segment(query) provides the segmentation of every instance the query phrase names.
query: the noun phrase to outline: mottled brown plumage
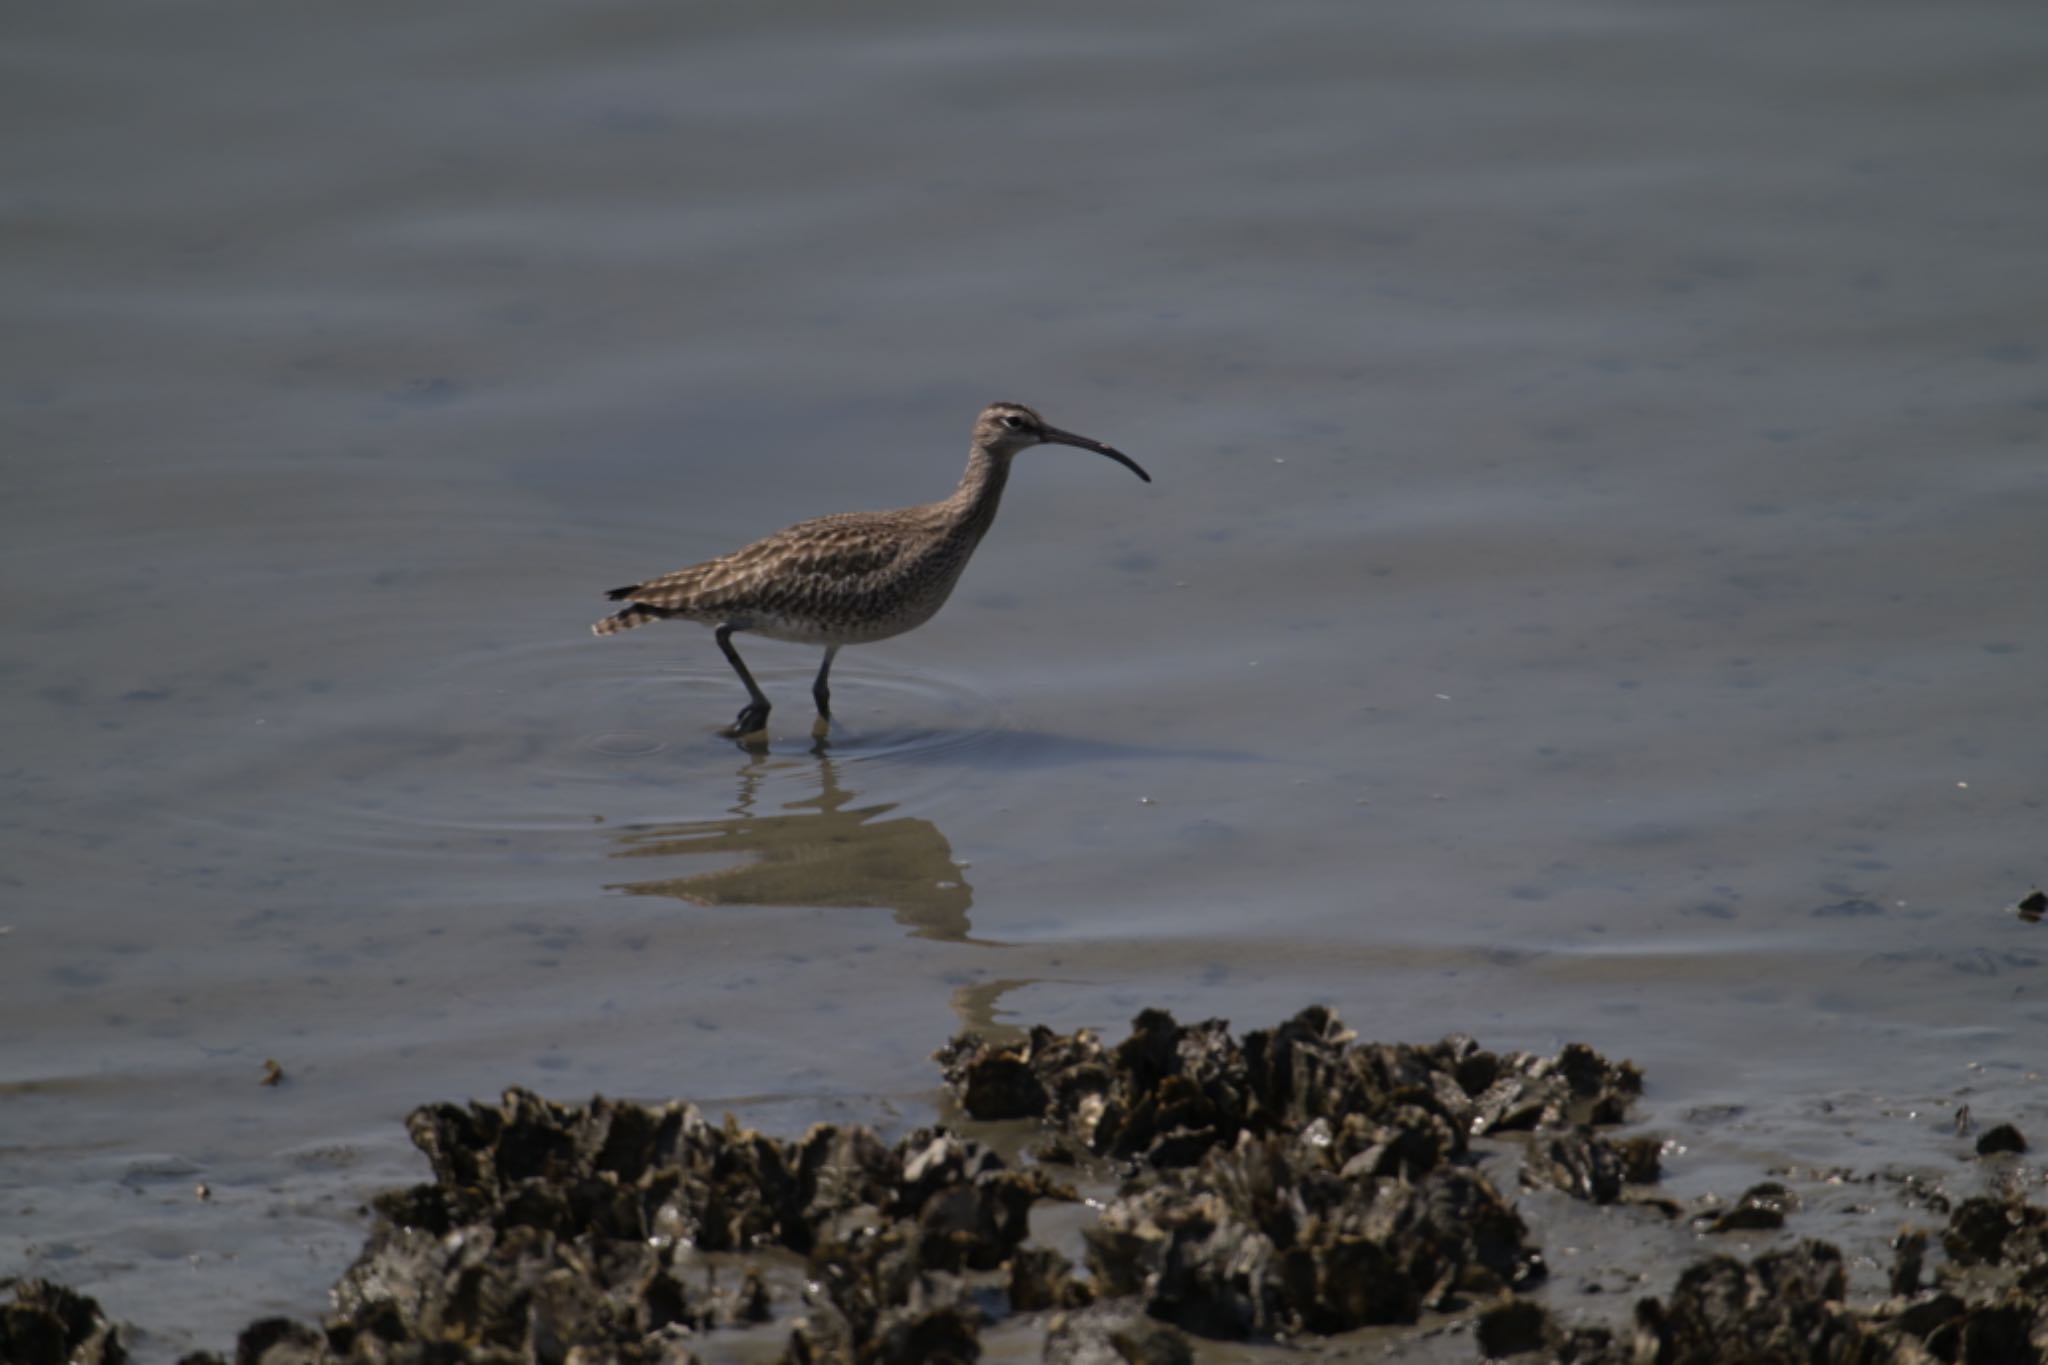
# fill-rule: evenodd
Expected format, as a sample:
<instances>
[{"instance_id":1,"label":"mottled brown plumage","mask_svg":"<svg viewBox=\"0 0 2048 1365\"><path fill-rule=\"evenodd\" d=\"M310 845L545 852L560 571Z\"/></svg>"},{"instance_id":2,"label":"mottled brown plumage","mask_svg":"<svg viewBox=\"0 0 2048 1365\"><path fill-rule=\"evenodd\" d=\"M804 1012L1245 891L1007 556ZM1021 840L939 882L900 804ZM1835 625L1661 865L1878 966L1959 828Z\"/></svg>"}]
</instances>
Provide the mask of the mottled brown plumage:
<instances>
[{"instance_id":1,"label":"mottled brown plumage","mask_svg":"<svg viewBox=\"0 0 2048 1365\"><path fill-rule=\"evenodd\" d=\"M727 555L608 593L628 606L594 624L593 633L606 636L657 620L676 618L714 627L719 644L751 697L730 734L749 734L764 728L770 705L730 642L733 632L749 631L780 640L823 645L827 651L813 688L821 725L829 718L828 671L843 645L878 641L908 631L930 619L947 600L973 551L994 520L1013 456L1032 446L1051 442L1093 450L1127 466L1149 483L1149 475L1130 458L1102 443L1052 427L1023 405L997 402L978 415L966 471L951 497L938 502L893 510L836 514L801 522Z\"/></svg>"}]
</instances>

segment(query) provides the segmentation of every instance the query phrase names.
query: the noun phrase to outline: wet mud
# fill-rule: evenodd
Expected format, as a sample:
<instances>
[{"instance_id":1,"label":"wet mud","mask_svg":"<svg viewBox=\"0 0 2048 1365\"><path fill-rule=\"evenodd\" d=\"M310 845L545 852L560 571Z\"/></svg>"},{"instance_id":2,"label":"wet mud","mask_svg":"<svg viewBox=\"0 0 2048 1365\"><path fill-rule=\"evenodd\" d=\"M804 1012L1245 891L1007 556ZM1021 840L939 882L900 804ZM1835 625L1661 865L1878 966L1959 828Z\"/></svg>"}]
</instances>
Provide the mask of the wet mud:
<instances>
[{"instance_id":1,"label":"wet mud","mask_svg":"<svg viewBox=\"0 0 2048 1365\"><path fill-rule=\"evenodd\" d=\"M322 1362L943 1362L997 1357L1071 1363L1215 1360L1219 1342L1343 1356L1346 1333L1411 1326L1432 1360L1515 1357L1573 1362L2033 1362L2048 1356L2048 1214L2012 1185L1946 1207L1946 1225L1899 1232L1883 1296L1852 1294L1843 1250L1811 1237L1752 1257L1713 1254L1654 1273L1666 1289L1634 1300L1620 1320L1587 1322L1544 1295L1550 1266L1516 1193L1547 1190L1654 1225L1676 1224L1687 1212L1656 1193L1662 1138L1619 1133L1644 1085L1638 1069L1573 1044L1553 1056L1492 1052L1461 1036L1424 1046L1360 1042L1329 1011L1313 1007L1274 1028L1235 1035L1219 1020L1185 1026L1158 1010L1140 1014L1121 1043L1038 1028L1018 1042L956 1037L936 1058L969 1126L1010 1123L1035 1133L1012 1160L985 1142L934 1126L888 1141L867 1127L823 1125L789 1139L709 1120L688 1102L561 1104L515 1089L495 1103L426 1105L407 1121L434 1179L378 1198L367 1243L318 1323L274 1317L248 1325L228 1356L191 1354L186 1365L317 1365ZM0 1315L0 1360L28 1365L128 1360L123 1331L89 1298L37 1279L15 1282ZM1797 1224L1798 1197L1767 1181L1690 1220L1699 1237ZM1034 1213L1079 1203L1078 1240L1034 1239ZM1983 1160L2025 1150L2016 1130Z\"/></svg>"}]
</instances>

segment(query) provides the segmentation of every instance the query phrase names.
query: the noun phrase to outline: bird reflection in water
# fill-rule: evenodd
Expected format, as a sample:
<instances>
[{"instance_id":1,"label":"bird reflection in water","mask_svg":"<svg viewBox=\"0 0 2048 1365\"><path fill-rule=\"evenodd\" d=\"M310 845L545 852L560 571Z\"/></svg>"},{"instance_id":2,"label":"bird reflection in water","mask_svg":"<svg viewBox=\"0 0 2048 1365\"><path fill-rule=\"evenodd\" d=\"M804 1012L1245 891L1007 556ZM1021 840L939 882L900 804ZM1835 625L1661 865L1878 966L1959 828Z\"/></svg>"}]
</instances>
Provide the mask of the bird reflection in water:
<instances>
[{"instance_id":1,"label":"bird reflection in water","mask_svg":"<svg viewBox=\"0 0 2048 1365\"><path fill-rule=\"evenodd\" d=\"M973 944L968 914L973 892L942 833L928 820L906 816L888 818L894 803L853 805L857 794L841 787L836 764L821 755L815 759L822 780L818 795L781 803L778 814L756 812L764 780L805 764L777 763L763 755L740 771L740 796L727 819L627 826L616 835L615 858L745 860L736 865L680 876L614 883L606 888L630 894L668 896L702 906L785 906L887 908L914 937Z\"/></svg>"}]
</instances>

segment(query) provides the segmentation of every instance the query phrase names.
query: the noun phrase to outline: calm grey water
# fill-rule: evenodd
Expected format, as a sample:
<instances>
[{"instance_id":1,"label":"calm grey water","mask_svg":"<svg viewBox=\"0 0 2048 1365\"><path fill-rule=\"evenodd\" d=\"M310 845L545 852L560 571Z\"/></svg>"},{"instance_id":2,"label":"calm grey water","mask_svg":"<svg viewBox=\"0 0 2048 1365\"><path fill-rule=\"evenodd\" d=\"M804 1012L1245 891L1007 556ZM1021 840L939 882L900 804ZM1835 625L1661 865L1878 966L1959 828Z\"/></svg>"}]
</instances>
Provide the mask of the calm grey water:
<instances>
[{"instance_id":1,"label":"calm grey water","mask_svg":"<svg viewBox=\"0 0 2048 1365\"><path fill-rule=\"evenodd\" d=\"M357 5L323 11L221 3L16 8L0 64L0 407L6 745L0 760L0 1271L52 1274L152 1330L145 1353L222 1346L256 1313L314 1314L360 1238L362 1194L419 1175L398 1123L412 1104L525 1084L555 1095L684 1095L783 1128L824 1116L923 1122L937 1103L928 1051L957 1027L1122 1025L1143 1004L1255 1027L1323 999L1364 1035L1542 1047L1577 1038L1648 1067L1647 1118L1684 1139L1672 1191L1731 1190L1787 1160L1954 1171L1953 1108L2048 1132L2041 935L2003 909L2047 875L2048 273L2048 28L2015 6L1518 3L1125 7ZM954 603L919 633L841 657L834 744L809 750L810 650L760 642L749 656L780 708L765 756L717 738L742 698L707 632L675 626L592 640L602 589L707 557L810 514L938 498L958 476L973 412L1001 397L1132 452L1155 484L1070 448L1030 452Z\"/></svg>"}]
</instances>

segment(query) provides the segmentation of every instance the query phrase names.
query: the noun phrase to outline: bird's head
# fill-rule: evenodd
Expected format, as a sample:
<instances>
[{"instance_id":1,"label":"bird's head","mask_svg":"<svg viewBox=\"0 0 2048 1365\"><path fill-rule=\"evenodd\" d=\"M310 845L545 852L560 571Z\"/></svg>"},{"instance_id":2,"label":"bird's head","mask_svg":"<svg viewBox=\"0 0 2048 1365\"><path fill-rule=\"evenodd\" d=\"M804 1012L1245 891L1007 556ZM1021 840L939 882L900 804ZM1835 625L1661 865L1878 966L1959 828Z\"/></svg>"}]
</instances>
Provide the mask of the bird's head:
<instances>
[{"instance_id":1,"label":"bird's head","mask_svg":"<svg viewBox=\"0 0 2048 1365\"><path fill-rule=\"evenodd\" d=\"M977 418L973 438L976 446L992 455L1006 459L1029 447L1042 444L1061 444L1094 451L1122 464L1149 483L1151 478L1135 461L1112 447L1084 436L1062 430L1047 423L1033 410L1020 404L999 401L985 408Z\"/></svg>"}]
</instances>

